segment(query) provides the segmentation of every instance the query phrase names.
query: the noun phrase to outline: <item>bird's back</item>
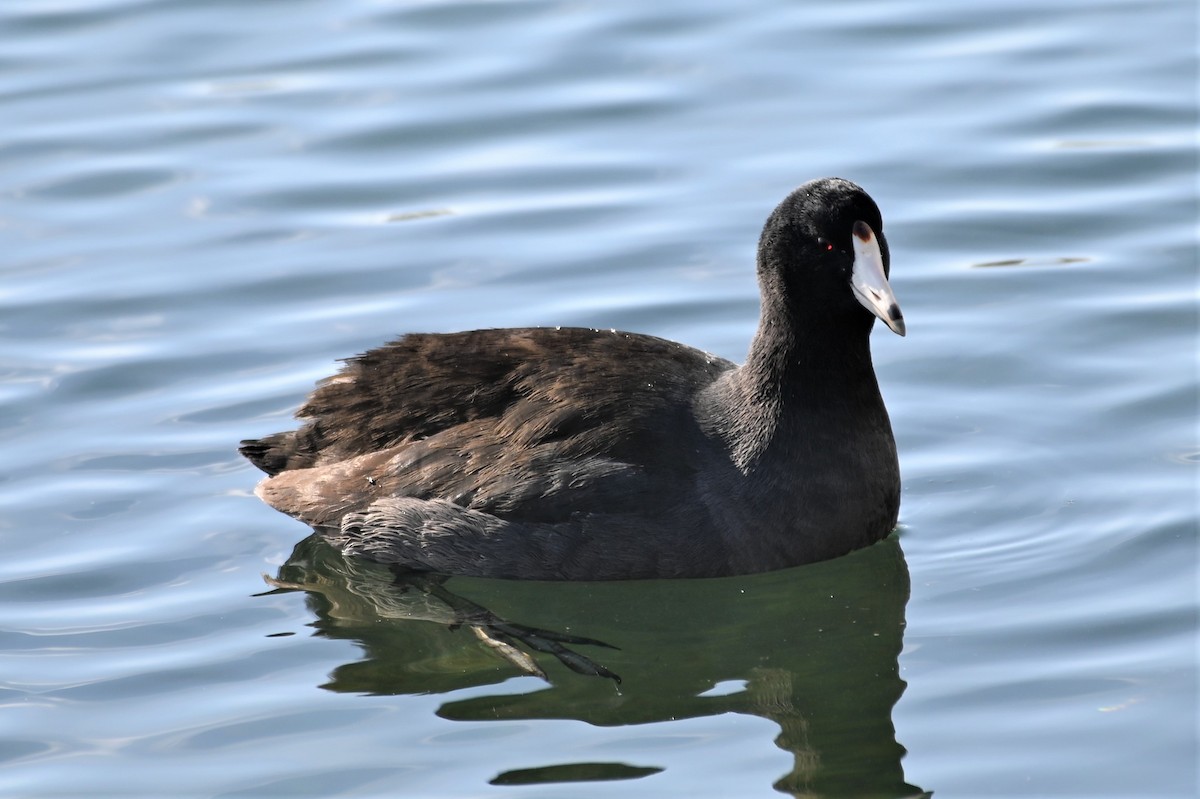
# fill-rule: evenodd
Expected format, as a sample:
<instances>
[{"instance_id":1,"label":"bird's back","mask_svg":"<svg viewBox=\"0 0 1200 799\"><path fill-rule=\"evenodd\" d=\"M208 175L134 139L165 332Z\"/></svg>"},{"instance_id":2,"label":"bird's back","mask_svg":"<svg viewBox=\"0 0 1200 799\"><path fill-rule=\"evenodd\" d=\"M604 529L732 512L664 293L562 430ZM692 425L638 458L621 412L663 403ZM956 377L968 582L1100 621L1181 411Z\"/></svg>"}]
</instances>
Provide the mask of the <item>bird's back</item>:
<instances>
[{"instance_id":1,"label":"bird's back","mask_svg":"<svg viewBox=\"0 0 1200 799\"><path fill-rule=\"evenodd\" d=\"M329 525L383 495L446 499L462 506L525 521L560 521L578 513L611 511L615 505L658 493L663 503L684 487L700 464L687 455L708 446L692 415L692 398L733 364L691 348L651 336L576 328L526 328L443 334L412 334L347 361L342 371L323 382L296 415L307 422L298 430L243 443L241 452L270 475L259 492L275 507L312 524Z\"/></svg>"}]
</instances>

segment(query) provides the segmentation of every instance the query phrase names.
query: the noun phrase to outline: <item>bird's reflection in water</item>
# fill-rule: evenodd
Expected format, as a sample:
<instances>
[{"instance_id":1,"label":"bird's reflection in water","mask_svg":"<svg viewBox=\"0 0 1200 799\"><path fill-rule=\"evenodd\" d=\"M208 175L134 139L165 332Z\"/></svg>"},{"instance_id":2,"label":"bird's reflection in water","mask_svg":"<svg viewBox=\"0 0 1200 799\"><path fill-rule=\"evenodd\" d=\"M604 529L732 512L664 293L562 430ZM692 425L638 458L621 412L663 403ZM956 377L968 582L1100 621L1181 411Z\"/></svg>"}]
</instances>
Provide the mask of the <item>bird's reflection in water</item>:
<instances>
[{"instance_id":1,"label":"bird's reflection in water","mask_svg":"<svg viewBox=\"0 0 1200 799\"><path fill-rule=\"evenodd\" d=\"M609 678L621 683L618 675L568 647L581 645L614 648L598 640L530 627L500 618L486 608L444 587L447 578L426 573L401 571L355 558L347 558L313 537L299 545L277 579L264 576L269 585L281 590L303 590L322 595L331 605L323 615L342 621L373 619L403 619L433 622L453 630L464 626L482 643L521 672L544 679L550 679L530 654L534 651L549 654L578 674ZM304 549L302 574L298 582L286 578L292 568L302 564L296 555Z\"/></svg>"},{"instance_id":2,"label":"bird's reflection in water","mask_svg":"<svg viewBox=\"0 0 1200 799\"><path fill-rule=\"evenodd\" d=\"M774 784L779 791L796 796L918 796L923 792L905 781L890 711L906 687L897 670L909 584L907 568L896 537L835 560L774 573L717 579L602 583L521 582L398 574L381 565L345 557L314 535L301 542L271 584L278 590L307 590L320 636L353 640L365 648L366 659L337 668L325 688L332 691L377 694L427 694L498 683L521 672L547 678L552 689L474 698L443 704L438 715L457 720L576 719L603 726L634 725L736 712L770 719L782 728L775 744L794 755L794 769ZM555 764L498 775L496 784L563 781L568 773L588 773L587 779L618 779L658 772L618 764Z\"/></svg>"}]
</instances>

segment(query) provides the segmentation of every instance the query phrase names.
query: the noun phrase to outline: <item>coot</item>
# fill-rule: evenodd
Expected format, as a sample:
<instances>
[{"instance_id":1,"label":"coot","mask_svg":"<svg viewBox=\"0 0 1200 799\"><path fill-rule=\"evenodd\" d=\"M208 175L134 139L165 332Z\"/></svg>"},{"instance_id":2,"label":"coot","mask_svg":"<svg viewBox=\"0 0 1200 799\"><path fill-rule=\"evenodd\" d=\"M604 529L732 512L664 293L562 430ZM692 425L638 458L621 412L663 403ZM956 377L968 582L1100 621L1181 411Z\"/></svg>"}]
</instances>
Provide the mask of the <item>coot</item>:
<instances>
[{"instance_id":1,"label":"coot","mask_svg":"<svg viewBox=\"0 0 1200 799\"><path fill-rule=\"evenodd\" d=\"M786 197L766 220L756 255L762 314L744 365L650 335L575 328L489 329L447 334L410 334L347 361L341 372L321 382L296 415L306 422L300 429L242 442L240 452L268 475L255 491L268 504L311 525L346 552L407 569L445 574L547 580L589 580L701 577L759 572L832 558L886 537L898 519L900 482L894 438L872 365L868 337L876 317L901 336L905 324L888 282L889 254L879 209L862 188L841 178L810 181Z\"/></svg>"}]
</instances>

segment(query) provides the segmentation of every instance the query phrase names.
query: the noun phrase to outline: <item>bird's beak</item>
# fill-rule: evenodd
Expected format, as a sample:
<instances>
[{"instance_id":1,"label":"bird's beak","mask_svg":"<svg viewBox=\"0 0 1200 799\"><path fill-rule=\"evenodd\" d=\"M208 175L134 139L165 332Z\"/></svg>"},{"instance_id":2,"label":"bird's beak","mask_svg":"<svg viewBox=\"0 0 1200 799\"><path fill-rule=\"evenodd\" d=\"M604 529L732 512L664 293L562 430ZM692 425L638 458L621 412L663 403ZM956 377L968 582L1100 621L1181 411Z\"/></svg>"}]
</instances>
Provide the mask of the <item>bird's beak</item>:
<instances>
[{"instance_id":1,"label":"bird's beak","mask_svg":"<svg viewBox=\"0 0 1200 799\"><path fill-rule=\"evenodd\" d=\"M852 272L851 282L854 293L859 302L887 325L892 331L901 336L905 335L906 329L902 314L884 272L883 260L878 241L870 226L861 221L855 221L853 228L853 246L855 255Z\"/></svg>"}]
</instances>

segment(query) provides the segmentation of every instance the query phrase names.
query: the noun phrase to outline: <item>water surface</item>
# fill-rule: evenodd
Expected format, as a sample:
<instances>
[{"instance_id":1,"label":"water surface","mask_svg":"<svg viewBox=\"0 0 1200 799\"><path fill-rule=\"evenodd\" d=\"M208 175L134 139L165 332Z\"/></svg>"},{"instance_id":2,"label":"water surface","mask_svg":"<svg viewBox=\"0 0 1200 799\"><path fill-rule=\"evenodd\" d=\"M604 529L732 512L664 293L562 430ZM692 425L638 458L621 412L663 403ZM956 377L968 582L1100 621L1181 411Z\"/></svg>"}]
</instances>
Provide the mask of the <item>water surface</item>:
<instances>
[{"instance_id":1,"label":"water surface","mask_svg":"<svg viewBox=\"0 0 1200 799\"><path fill-rule=\"evenodd\" d=\"M1194 796L1197 783L1197 628L1196 7L1184 2L783 3L347 2L188 3L181 0L22 3L0 10L0 232L6 254L0 286L0 531L6 556L0 564L0 793L16 796L864 796ZM740 360L756 322L753 245L765 215L797 183L831 173L861 182L882 205L908 337L875 332L875 360L900 446L905 485L898 537L840 560L768 575L712 581L564 586L451 580L440 597L340 558L250 495L258 474L235 454L236 441L286 428L305 393L342 358L403 332L513 325L584 325L649 332ZM548 680L533 676L474 631L498 622L600 640L533 658ZM451 624L475 606L491 614L483 625ZM305 590L271 589L261 572ZM622 678L579 675L592 663Z\"/></svg>"}]
</instances>

